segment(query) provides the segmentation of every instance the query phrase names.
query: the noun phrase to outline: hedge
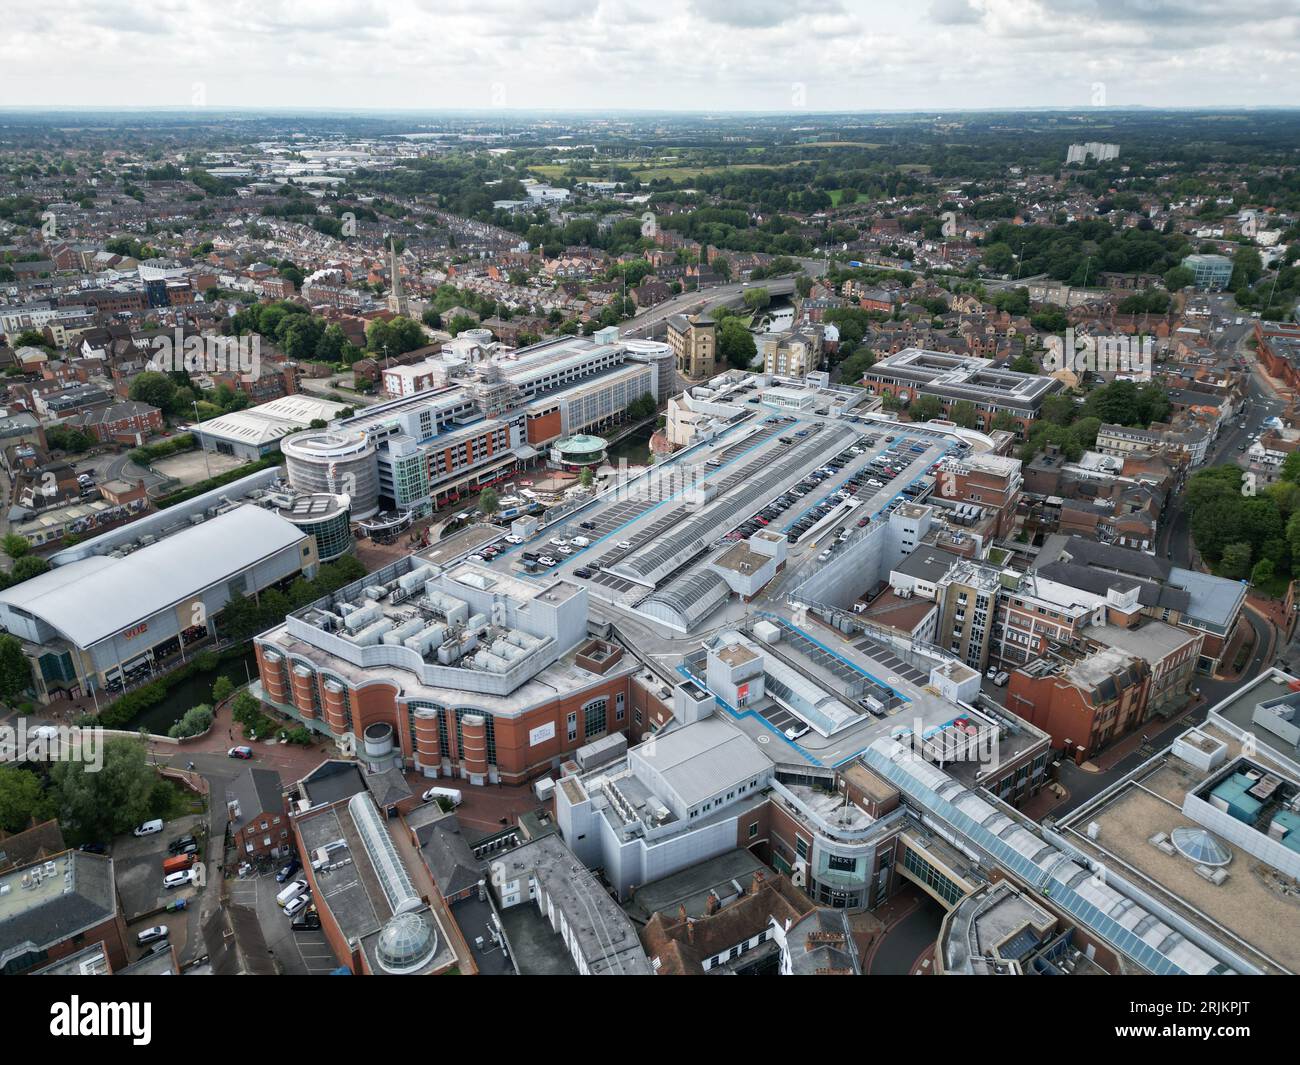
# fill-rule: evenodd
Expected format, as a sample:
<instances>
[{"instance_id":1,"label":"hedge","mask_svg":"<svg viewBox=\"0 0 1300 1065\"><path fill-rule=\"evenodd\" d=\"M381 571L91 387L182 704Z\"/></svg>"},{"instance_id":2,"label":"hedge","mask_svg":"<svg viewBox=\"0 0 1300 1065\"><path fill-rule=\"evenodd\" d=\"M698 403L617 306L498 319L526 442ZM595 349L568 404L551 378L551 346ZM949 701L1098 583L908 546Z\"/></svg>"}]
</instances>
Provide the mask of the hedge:
<instances>
[{"instance_id":1,"label":"hedge","mask_svg":"<svg viewBox=\"0 0 1300 1065\"><path fill-rule=\"evenodd\" d=\"M142 712L162 701L173 686L197 673L212 670L223 661L244 656L248 649L242 645L220 652L206 651L183 666L161 678L150 682L122 696L94 716L94 723L106 728L121 728Z\"/></svg>"},{"instance_id":2,"label":"hedge","mask_svg":"<svg viewBox=\"0 0 1300 1065\"><path fill-rule=\"evenodd\" d=\"M281 456L277 453L250 464L246 464L224 473L197 483L155 500L156 509L162 509L185 502L192 498L242 478L280 464Z\"/></svg>"}]
</instances>

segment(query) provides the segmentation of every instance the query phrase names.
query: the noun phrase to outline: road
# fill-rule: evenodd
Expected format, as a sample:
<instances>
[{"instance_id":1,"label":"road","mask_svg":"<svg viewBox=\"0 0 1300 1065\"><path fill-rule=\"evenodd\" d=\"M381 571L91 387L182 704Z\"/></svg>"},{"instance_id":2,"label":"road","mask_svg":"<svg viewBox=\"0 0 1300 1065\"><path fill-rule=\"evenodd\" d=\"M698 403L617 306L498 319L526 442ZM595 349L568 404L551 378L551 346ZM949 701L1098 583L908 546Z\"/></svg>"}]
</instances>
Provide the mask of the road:
<instances>
[{"instance_id":1,"label":"road","mask_svg":"<svg viewBox=\"0 0 1300 1065\"><path fill-rule=\"evenodd\" d=\"M786 296L792 294L795 288L793 279L786 278L747 283L730 283L695 292L685 293L647 309L620 326L624 336L644 339L652 336L663 328L668 318L678 314L692 314L740 301L745 291L752 288L765 288L771 296Z\"/></svg>"},{"instance_id":2,"label":"road","mask_svg":"<svg viewBox=\"0 0 1300 1065\"><path fill-rule=\"evenodd\" d=\"M1215 318L1228 323L1212 342L1216 352L1222 356L1238 355L1253 369L1248 380L1242 418L1233 419L1212 446L1203 467L1234 463L1247 446L1261 433L1267 420L1282 413L1287 405L1274 394L1257 368L1254 353L1244 345L1253 328L1254 320L1250 319L1237 326L1230 295L1207 297ZM1171 494L1169 507L1161 518L1157 552L1179 566L1193 569L1190 531L1186 513L1182 508L1184 482L1180 481Z\"/></svg>"},{"instance_id":3,"label":"road","mask_svg":"<svg viewBox=\"0 0 1300 1065\"><path fill-rule=\"evenodd\" d=\"M913 964L927 948L935 947L944 915L943 907L918 889L914 889L919 898L919 905L886 932L875 949L869 963L869 975L911 975Z\"/></svg>"},{"instance_id":4,"label":"road","mask_svg":"<svg viewBox=\"0 0 1300 1065\"><path fill-rule=\"evenodd\" d=\"M641 338L652 336L673 315L714 309L726 304L738 303L747 289L764 288L773 296L787 296L793 294L795 287L794 278L773 278L746 282L732 282L701 291L685 293L640 312L631 320L621 325L623 335ZM801 270L807 277L816 278L823 276L827 270L827 261L822 259L798 258Z\"/></svg>"}]
</instances>

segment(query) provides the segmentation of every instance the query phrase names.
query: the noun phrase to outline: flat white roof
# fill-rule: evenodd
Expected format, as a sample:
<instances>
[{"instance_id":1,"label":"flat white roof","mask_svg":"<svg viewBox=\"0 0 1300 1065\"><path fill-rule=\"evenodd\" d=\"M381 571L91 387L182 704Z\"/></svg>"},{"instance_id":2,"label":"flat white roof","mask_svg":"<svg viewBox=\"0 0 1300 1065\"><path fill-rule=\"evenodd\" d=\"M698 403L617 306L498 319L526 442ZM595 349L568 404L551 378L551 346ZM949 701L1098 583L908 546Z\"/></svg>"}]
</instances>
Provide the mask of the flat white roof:
<instances>
[{"instance_id":1,"label":"flat white roof","mask_svg":"<svg viewBox=\"0 0 1300 1065\"><path fill-rule=\"evenodd\" d=\"M279 439L292 432L309 427L313 421L331 422L346 408L344 404L299 394L279 398L264 404L229 413L197 424L193 430L205 436L259 445Z\"/></svg>"},{"instance_id":2,"label":"flat white roof","mask_svg":"<svg viewBox=\"0 0 1300 1065\"><path fill-rule=\"evenodd\" d=\"M300 542L306 536L298 528L266 509L246 504L120 558L99 554L61 566L0 592L0 603L24 611L50 625L78 647L86 648L250 567L253 563Z\"/></svg>"}]
</instances>

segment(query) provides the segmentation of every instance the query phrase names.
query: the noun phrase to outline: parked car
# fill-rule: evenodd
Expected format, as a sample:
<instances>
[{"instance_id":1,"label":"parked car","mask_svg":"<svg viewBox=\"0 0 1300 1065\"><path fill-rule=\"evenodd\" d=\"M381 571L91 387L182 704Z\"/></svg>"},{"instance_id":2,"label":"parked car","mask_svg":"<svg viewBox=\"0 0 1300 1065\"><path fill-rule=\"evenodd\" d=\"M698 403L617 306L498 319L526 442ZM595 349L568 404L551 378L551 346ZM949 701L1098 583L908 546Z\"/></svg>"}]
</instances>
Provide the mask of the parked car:
<instances>
[{"instance_id":1,"label":"parked car","mask_svg":"<svg viewBox=\"0 0 1300 1065\"><path fill-rule=\"evenodd\" d=\"M169 930L167 926L163 925L147 927L136 934L136 941L138 946L143 946L159 940L166 940L169 935Z\"/></svg>"},{"instance_id":2,"label":"parked car","mask_svg":"<svg viewBox=\"0 0 1300 1065\"><path fill-rule=\"evenodd\" d=\"M623 550L627 550L631 549L633 545L631 541L626 540L617 541L616 547Z\"/></svg>"},{"instance_id":3,"label":"parked car","mask_svg":"<svg viewBox=\"0 0 1300 1065\"><path fill-rule=\"evenodd\" d=\"M169 843L168 848L170 854L179 854L184 852L188 853L189 848L194 847L197 843L196 837L191 834L188 834L173 840Z\"/></svg>"},{"instance_id":4,"label":"parked car","mask_svg":"<svg viewBox=\"0 0 1300 1065\"><path fill-rule=\"evenodd\" d=\"M809 726L801 724L797 725L793 725L784 730L784 734L787 739L793 741L801 737L809 731Z\"/></svg>"},{"instance_id":5,"label":"parked car","mask_svg":"<svg viewBox=\"0 0 1300 1065\"><path fill-rule=\"evenodd\" d=\"M283 883L301 869L301 864L297 858L292 858L278 871L275 878L278 883Z\"/></svg>"},{"instance_id":6,"label":"parked car","mask_svg":"<svg viewBox=\"0 0 1300 1065\"><path fill-rule=\"evenodd\" d=\"M197 871L192 868L187 870L173 873L166 875L163 880L163 885L165 889L170 890L194 883L197 879Z\"/></svg>"},{"instance_id":7,"label":"parked car","mask_svg":"<svg viewBox=\"0 0 1300 1065\"><path fill-rule=\"evenodd\" d=\"M290 900L285 904L284 911L285 915L291 917L310 903L310 894L303 893Z\"/></svg>"},{"instance_id":8,"label":"parked car","mask_svg":"<svg viewBox=\"0 0 1300 1065\"><path fill-rule=\"evenodd\" d=\"M313 908L309 908L292 921L291 928L294 931L311 931L320 929L321 924L319 913Z\"/></svg>"},{"instance_id":9,"label":"parked car","mask_svg":"<svg viewBox=\"0 0 1300 1065\"><path fill-rule=\"evenodd\" d=\"M308 885L307 880L299 878L286 885L286 887L279 892L276 897L277 904L283 907L291 900L307 891Z\"/></svg>"},{"instance_id":10,"label":"parked car","mask_svg":"<svg viewBox=\"0 0 1300 1065\"><path fill-rule=\"evenodd\" d=\"M107 854L107 848L105 844L92 842L80 845L78 849L83 852L102 855Z\"/></svg>"},{"instance_id":11,"label":"parked car","mask_svg":"<svg viewBox=\"0 0 1300 1065\"><path fill-rule=\"evenodd\" d=\"M580 567L574 570L574 576L575 576L581 579L589 579L593 576L593 572L588 567Z\"/></svg>"},{"instance_id":12,"label":"parked car","mask_svg":"<svg viewBox=\"0 0 1300 1065\"><path fill-rule=\"evenodd\" d=\"M228 753L228 757L239 759L251 759L253 756L253 750L250 746L244 745L229 748Z\"/></svg>"},{"instance_id":13,"label":"parked car","mask_svg":"<svg viewBox=\"0 0 1300 1065\"><path fill-rule=\"evenodd\" d=\"M160 819L155 819L143 823L135 828L133 831L134 836L141 837L162 832L164 822Z\"/></svg>"},{"instance_id":14,"label":"parked car","mask_svg":"<svg viewBox=\"0 0 1300 1065\"><path fill-rule=\"evenodd\" d=\"M556 559L548 555L542 556L536 561L543 567L551 567L558 564Z\"/></svg>"}]
</instances>

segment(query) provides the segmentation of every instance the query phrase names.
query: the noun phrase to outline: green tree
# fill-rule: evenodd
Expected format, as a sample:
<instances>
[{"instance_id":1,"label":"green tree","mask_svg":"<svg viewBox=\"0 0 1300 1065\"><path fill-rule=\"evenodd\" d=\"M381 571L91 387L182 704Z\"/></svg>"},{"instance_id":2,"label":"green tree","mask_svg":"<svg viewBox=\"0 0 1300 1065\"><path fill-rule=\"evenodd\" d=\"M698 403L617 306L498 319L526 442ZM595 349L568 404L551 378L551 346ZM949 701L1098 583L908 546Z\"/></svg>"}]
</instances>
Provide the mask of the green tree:
<instances>
[{"instance_id":1,"label":"green tree","mask_svg":"<svg viewBox=\"0 0 1300 1065\"><path fill-rule=\"evenodd\" d=\"M204 704L200 704L187 710L180 720L173 724L168 731L168 736L176 739L198 735L206 731L211 725L214 719L212 708Z\"/></svg>"},{"instance_id":2,"label":"green tree","mask_svg":"<svg viewBox=\"0 0 1300 1065\"><path fill-rule=\"evenodd\" d=\"M770 292L764 287L746 289L743 295L742 300L745 307L757 313L765 309L770 305L771 299Z\"/></svg>"},{"instance_id":3,"label":"green tree","mask_svg":"<svg viewBox=\"0 0 1300 1065\"><path fill-rule=\"evenodd\" d=\"M584 467L579 474L579 485L584 488L590 488L594 480L594 475L591 467Z\"/></svg>"},{"instance_id":4,"label":"green tree","mask_svg":"<svg viewBox=\"0 0 1300 1065\"><path fill-rule=\"evenodd\" d=\"M1041 407L1042 416L1047 421L1063 426L1071 424L1077 415L1078 405L1073 397L1067 393L1057 393L1047 396L1043 401Z\"/></svg>"},{"instance_id":5,"label":"green tree","mask_svg":"<svg viewBox=\"0 0 1300 1065\"><path fill-rule=\"evenodd\" d=\"M388 356L394 356L425 346L427 338L420 324L411 319L398 316L388 321L377 319L371 322L366 331L367 340L366 347L370 352L383 353L386 349Z\"/></svg>"},{"instance_id":6,"label":"green tree","mask_svg":"<svg viewBox=\"0 0 1300 1065\"><path fill-rule=\"evenodd\" d=\"M489 487L484 489L480 494L479 499L479 505L484 514L490 517L494 515L499 511L500 507L499 497L495 489Z\"/></svg>"},{"instance_id":7,"label":"green tree","mask_svg":"<svg viewBox=\"0 0 1300 1065\"><path fill-rule=\"evenodd\" d=\"M21 641L11 634L0 635L0 700L11 703L26 693L31 688L33 676L31 660L24 654Z\"/></svg>"},{"instance_id":8,"label":"green tree","mask_svg":"<svg viewBox=\"0 0 1300 1065\"><path fill-rule=\"evenodd\" d=\"M1245 542L1233 542L1224 547L1221 563L1222 576L1233 579L1244 579L1250 571L1251 551L1250 544Z\"/></svg>"},{"instance_id":9,"label":"green tree","mask_svg":"<svg viewBox=\"0 0 1300 1065\"><path fill-rule=\"evenodd\" d=\"M1280 477L1285 481L1292 483L1300 483L1300 451L1294 451L1286 456L1280 469Z\"/></svg>"},{"instance_id":10,"label":"green tree","mask_svg":"<svg viewBox=\"0 0 1300 1065\"><path fill-rule=\"evenodd\" d=\"M234 690L234 684L228 677L223 675L217 678L213 685L212 692L212 698L214 703L220 703L232 694Z\"/></svg>"},{"instance_id":11,"label":"green tree","mask_svg":"<svg viewBox=\"0 0 1300 1065\"><path fill-rule=\"evenodd\" d=\"M25 537L12 532L5 535L0 542L0 547L6 555L15 560L22 558L30 553L30 543Z\"/></svg>"},{"instance_id":12,"label":"green tree","mask_svg":"<svg viewBox=\"0 0 1300 1065\"><path fill-rule=\"evenodd\" d=\"M937 397L930 395L920 395L912 402L909 408L909 415L914 422L925 422L940 417L942 413L942 406Z\"/></svg>"},{"instance_id":13,"label":"green tree","mask_svg":"<svg viewBox=\"0 0 1300 1065\"><path fill-rule=\"evenodd\" d=\"M51 567L47 560L38 556L28 554L16 560L10 572L10 582L15 584L32 578L48 571Z\"/></svg>"},{"instance_id":14,"label":"green tree","mask_svg":"<svg viewBox=\"0 0 1300 1065\"><path fill-rule=\"evenodd\" d=\"M60 823L85 840L103 840L126 832L154 815L154 787L158 780L155 770L148 764L145 743L133 738L115 737L107 739L103 745L103 766L99 772L86 772L84 764L74 761L54 762L50 770L50 787Z\"/></svg>"},{"instance_id":15,"label":"green tree","mask_svg":"<svg viewBox=\"0 0 1300 1065\"><path fill-rule=\"evenodd\" d=\"M479 324L478 320L474 317L470 315L461 314L452 317L445 325L445 329L454 336L458 336L467 330L477 328Z\"/></svg>"},{"instance_id":16,"label":"green tree","mask_svg":"<svg viewBox=\"0 0 1300 1065\"><path fill-rule=\"evenodd\" d=\"M748 369L752 363L757 351L754 337L738 317L725 317L718 328L718 339L717 344L718 352L731 366L741 369Z\"/></svg>"},{"instance_id":17,"label":"green tree","mask_svg":"<svg viewBox=\"0 0 1300 1065\"><path fill-rule=\"evenodd\" d=\"M949 419L957 425L964 428L973 429L978 425L977 412L974 403L963 400L952 404L949 411Z\"/></svg>"},{"instance_id":18,"label":"green tree","mask_svg":"<svg viewBox=\"0 0 1300 1065\"><path fill-rule=\"evenodd\" d=\"M1181 265L1170 268L1164 275L1163 279L1166 289L1172 293L1194 284L1195 276L1192 270Z\"/></svg>"},{"instance_id":19,"label":"green tree","mask_svg":"<svg viewBox=\"0 0 1300 1065\"><path fill-rule=\"evenodd\" d=\"M1275 564L1271 559L1265 558L1256 563L1250 574L1250 583L1254 586L1259 587L1271 583L1275 576Z\"/></svg>"},{"instance_id":20,"label":"green tree","mask_svg":"<svg viewBox=\"0 0 1300 1065\"><path fill-rule=\"evenodd\" d=\"M129 395L132 400L148 404L166 411L173 401L178 385L168 374L155 371L145 371L136 376L131 383Z\"/></svg>"},{"instance_id":21,"label":"green tree","mask_svg":"<svg viewBox=\"0 0 1300 1065\"><path fill-rule=\"evenodd\" d=\"M35 821L47 820L51 813L50 804L44 794L39 777L30 771L7 765L0 765L0 831L11 833L23 831Z\"/></svg>"}]
</instances>

